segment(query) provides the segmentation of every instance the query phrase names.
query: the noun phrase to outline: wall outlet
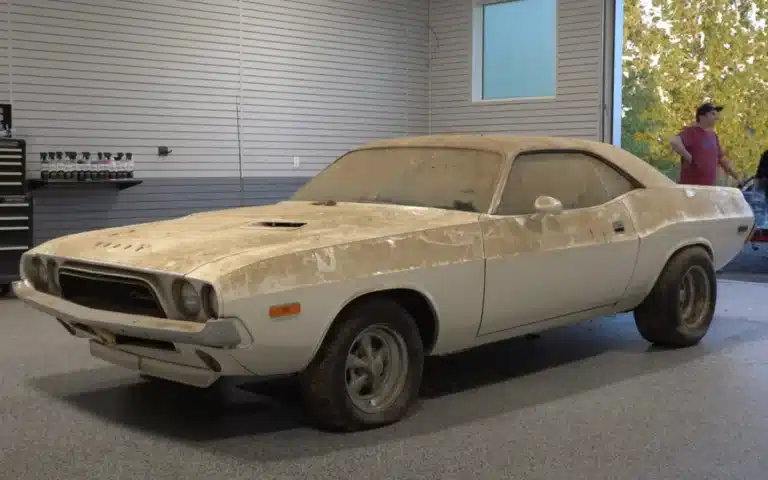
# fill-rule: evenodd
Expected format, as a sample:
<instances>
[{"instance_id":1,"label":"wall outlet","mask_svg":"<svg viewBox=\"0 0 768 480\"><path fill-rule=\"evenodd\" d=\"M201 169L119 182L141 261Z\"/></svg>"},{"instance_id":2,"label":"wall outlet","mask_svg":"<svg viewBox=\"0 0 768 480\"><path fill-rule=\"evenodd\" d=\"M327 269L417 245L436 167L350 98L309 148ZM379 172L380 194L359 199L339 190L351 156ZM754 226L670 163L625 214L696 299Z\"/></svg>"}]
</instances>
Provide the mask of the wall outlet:
<instances>
[{"instance_id":1,"label":"wall outlet","mask_svg":"<svg viewBox=\"0 0 768 480\"><path fill-rule=\"evenodd\" d=\"M300 166L300 157L296 156L294 156L293 159L293 167L295 168L299 168Z\"/></svg>"}]
</instances>

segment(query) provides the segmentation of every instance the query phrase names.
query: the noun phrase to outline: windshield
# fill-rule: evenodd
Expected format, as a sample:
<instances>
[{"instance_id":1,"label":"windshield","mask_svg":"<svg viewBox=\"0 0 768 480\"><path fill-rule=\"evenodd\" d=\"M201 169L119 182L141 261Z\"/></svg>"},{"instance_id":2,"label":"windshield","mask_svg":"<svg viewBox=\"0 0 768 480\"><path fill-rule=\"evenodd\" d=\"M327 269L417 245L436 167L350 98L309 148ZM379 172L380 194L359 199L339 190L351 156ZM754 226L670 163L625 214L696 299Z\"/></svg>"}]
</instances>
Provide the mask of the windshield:
<instances>
[{"instance_id":1,"label":"windshield","mask_svg":"<svg viewBox=\"0 0 768 480\"><path fill-rule=\"evenodd\" d=\"M312 179L293 195L292 200L296 201L381 203L455 210L484 213L488 211L503 159L500 154L484 151L454 148L412 147L391 147L354 151L344 155Z\"/></svg>"}]
</instances>

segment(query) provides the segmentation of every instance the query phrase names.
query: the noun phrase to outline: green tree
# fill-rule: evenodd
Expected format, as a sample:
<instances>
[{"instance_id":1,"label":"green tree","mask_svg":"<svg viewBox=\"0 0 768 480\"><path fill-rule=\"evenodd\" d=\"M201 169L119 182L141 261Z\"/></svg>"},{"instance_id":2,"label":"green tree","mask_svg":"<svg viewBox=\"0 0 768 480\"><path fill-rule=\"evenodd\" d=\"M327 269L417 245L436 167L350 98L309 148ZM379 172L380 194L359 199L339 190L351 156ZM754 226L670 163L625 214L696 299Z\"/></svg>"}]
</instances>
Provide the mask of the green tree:
<instances>
[{"instance_id":1,"label":"green tree","mask_svg":"<svg viewBox=\"0 0 768 480\"><path fill-rule=\"evenodd\" d=\"M706 100L726 105L718 130L723 146L739 171L753 173L761 152L768 147L768 34L765 27L768 0L652 0L648 10L637 0L627 0L625 4L625 79L628 85L624 90L625 106L631 108L637 104L627 126L633 140L626 147L660 167L665 162L678 162L669 150L667 139L692 121L695 107Z\"/></svg>"},{"instance_id":2,"label":"green tree","mask_svg":"<svg viewBox=\"0 0 768 480\"><path fill-rule=\"evenodd\" d=\"M622 89L622 147L647 161L661 171L673 178L677 179L679 170L677 162L665 149L652 149L650 143L654 140L649 136L654 132L658 132L664 129L664 123L654 119L646 112L661 101L656 76L660 73L652 65L650 58L639 50L637 42L645 35L648 28L643 18L643 10L638 0L626 0L625 7L624 42L625 47L624 74ZM661 141L661 136L656 141Z\"/></svg>"},{"instance_id":3,"label":"green tree","mask_svg":"<svg viewBox=\"0 0 768 480\"><path fill-rule=\"evenodd\" d=\"M644 113L660 101L655 82L653 78L654 71L647 69L631 69L626 72L623 82L622 95L623 118L622 123L622 147L648 162L653 166L676 180L679 175L679 169L676 161L665 151L661 154L650 147L647 133L657 131L664 128L664 124L649 117Z\"/></svg>"}]
</instances>

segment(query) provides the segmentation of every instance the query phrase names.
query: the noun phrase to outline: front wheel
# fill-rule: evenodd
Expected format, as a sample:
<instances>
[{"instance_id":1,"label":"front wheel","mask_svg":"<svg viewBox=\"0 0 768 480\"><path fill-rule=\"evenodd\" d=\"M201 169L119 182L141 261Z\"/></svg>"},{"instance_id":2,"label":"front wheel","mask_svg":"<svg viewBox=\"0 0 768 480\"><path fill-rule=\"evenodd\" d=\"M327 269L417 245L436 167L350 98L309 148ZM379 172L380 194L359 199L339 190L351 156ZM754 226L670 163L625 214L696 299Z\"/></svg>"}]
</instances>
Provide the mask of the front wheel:
<instances>
[{"instance_id":1,"label":"front wheel","mask_svg":"<svg viewBox=\"0 0 768 480\"><path fill-rule=\"evenodd\" d=\"M675 254L666 265L649 295L634 312L635 321L640 334L651 343L665 347L685 347L697 344L706 335L713 319L716 305L717 288L715 272L710 257L702 247L690 247Z\"/></svg>"},{"instance_id":2,"label":"front wheel","mask_svg":"<svg viewBox=\"0 0 768 480\"><path fill-rule=\"evenodd\" d=\"M423 346L415 320L408 312L395 302L384 299L376 299L356 305L335 322L313 362L301 375L301 384L305 405L315 423L322 428L333 430L352 431L382 426L396 422L404 416L417 396L421 381L424 361Z\"/></svg>"}]
</instances>

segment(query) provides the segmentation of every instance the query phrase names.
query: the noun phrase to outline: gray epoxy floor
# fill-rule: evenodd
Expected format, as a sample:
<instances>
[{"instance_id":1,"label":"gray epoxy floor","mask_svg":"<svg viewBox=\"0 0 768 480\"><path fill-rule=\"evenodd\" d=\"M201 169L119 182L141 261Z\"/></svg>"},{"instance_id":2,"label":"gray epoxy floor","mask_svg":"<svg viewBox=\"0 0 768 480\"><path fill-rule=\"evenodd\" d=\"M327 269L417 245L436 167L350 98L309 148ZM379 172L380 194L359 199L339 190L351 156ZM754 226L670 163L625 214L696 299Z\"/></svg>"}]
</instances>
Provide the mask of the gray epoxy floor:
<instances>
[{"instance_id":1,"label":"gray epoxy floor","mask_svg":"<svg viewBox=\"0 0 768 480\"><path fill-rule=\"evenodd\" d=\"M276 385L268 389L278 400L235 389L208 391L143 383L132 373L89 358L85 342L70 337L51 319L27 309L16 300L0 300L0 478L9 479L302 479L589 479L712 479L765 480L768 468L768 285L721 281L718 319L702 345L682 351L655 351L640 339L629 316L621 316L548 333L538 340L516 340L429 364L422 403L412 416L394 427L350 435L322 434L304 426L290 388Z\"/></svg>"}]
</instances>

